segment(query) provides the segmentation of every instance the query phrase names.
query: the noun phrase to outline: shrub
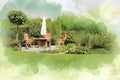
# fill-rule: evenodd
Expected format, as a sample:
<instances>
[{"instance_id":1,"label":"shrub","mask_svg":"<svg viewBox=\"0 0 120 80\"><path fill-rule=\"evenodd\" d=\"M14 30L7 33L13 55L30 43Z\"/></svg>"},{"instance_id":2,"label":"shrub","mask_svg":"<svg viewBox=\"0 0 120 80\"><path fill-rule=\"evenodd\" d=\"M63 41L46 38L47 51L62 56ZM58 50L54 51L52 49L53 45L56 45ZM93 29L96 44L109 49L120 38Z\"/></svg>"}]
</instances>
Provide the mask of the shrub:
<instances>
[{"instance_id":1,"label":"shrub","mask_svg":"<svg viewBox=\"0 0 120 80\"><path fill-rule=\"evenodd\" d=\"M15 47L18 46L19 42L15 40L11 39L7 42L7 46L11 47Z\"/></svg>"},{"instance_id":2,"label":"shrub","mask_svg":"<svg viewBox=\"0 0 120 80\"><path fill-rule=\"evenodd\" d=\"M65 45L64 46L62 45L58 45L56 51L56 52L60 52L69 53L76 51L76 47L78 47L74 44L69 44Z\"/></svg>"},{"instance_id":3,"label":"shrub","mask_svg":"<svg viewBox=\"0 0 120 80\"><path fill-rule=\"evenodd\" d=\"M115 36L111 34L96 34L98 35L94 35L94 39L92 43L93 44L92 47L93 49L100 48L111 49L112 47L115 43Z\"/></svg>"},{"instance_id":4,"label":"shrub","mask_svg":"<svg viewBox=\"0 0 120 80\"><path fill-rule=\"evenodd\" d=\"M55 44L56 44L58 39L60 39L62 31L61 24L57 21L53 21L51 25L53 26L49 29L49 30L51 34L51 36Z\"/></svg>"}]
</instances>

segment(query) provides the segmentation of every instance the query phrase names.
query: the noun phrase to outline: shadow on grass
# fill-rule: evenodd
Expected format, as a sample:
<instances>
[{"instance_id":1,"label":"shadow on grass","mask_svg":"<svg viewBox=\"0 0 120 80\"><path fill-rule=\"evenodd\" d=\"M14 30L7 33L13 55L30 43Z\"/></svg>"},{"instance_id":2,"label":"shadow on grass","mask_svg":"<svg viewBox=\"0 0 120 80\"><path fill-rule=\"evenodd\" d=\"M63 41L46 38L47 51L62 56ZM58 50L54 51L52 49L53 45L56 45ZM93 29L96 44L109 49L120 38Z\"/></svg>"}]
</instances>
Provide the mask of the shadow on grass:
<instances>
[{"instance_id":1,"label":"shadow on grass","mask_svg":"<svg viewBox=\"0 0 120 80\"><path fill-rule=\"evenodd\" d=\"M5 56L7 56L8 60L12 63L18 66L24 64L25 64L29 67L26 68L29 68L35 73L39 72L39 66L40 64L45 65L50 69L57 69L61 70L59 69L71 68L80 69L84 67L85 68L91 69L95 69L102 65L103 64L108 64L112 63L113 60L116 55L117 54L89 54L79 55L75 54L77 55L71 54L42 54L34 52L30 52L14 51L13 49L9 48L7 48L5 52Z\"/></svg>"}]
</instances>

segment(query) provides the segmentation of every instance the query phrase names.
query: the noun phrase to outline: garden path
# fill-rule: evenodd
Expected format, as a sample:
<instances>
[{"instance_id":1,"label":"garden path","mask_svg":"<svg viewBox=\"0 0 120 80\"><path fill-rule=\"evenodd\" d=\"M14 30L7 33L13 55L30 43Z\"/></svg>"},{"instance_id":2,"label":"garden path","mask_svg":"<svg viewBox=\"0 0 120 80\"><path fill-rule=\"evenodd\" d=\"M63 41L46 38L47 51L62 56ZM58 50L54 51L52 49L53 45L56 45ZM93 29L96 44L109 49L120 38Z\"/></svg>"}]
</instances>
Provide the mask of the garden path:
<instances>
[{"instance_id":1,"label":"garden path","mask_svg":"<svg viewBox=\"0 0 120 80\"><path fill-rule=\"evenodd\" d=\"M24 51L33 51L38 52L48 50L55 50L56 48L55 44L54 46L53 44L52 46L45 48L40 47L42 48L38 48L38 46L29 47L28 50L26 47L22 47L21 50Z\"/></svg>"}]
</instances>

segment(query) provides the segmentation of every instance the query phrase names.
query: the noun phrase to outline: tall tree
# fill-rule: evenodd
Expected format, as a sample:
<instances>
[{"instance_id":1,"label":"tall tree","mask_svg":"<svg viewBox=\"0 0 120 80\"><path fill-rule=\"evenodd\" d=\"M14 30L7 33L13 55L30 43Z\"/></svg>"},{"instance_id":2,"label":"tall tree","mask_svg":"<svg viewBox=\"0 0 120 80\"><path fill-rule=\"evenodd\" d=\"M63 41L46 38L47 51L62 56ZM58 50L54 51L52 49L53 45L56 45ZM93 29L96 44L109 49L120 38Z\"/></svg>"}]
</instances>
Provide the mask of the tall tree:
<instances>
[{"instance_id":1,"label":"tall tree","mask_svg":"<svg viewBox=\"0 0 120 80\"><path fill-rule=\"evenodd\" d=\"M23 25L27 20L27 18L26 14L21 11L17 10L11 10L13 11L9 11L8 14L8 18L10 22L16 24L17 26L16 40L17 41L18 41L19 27L19 25Z\"/></svg>"}]
</instances>

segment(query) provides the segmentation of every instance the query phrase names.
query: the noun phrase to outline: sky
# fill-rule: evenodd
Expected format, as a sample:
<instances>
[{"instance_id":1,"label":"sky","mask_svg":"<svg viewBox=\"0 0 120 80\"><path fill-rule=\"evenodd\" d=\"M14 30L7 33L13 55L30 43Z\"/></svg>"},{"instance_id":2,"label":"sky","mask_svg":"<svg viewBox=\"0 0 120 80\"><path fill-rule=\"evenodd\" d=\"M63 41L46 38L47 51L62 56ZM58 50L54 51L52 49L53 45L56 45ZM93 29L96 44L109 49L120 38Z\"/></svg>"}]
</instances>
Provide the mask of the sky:
<instances>
[{"instance_id":1,"label":"sky","mask_svg":"<svg viewBox=\"0 0 120 80\"><path fill-rule=\"evenodd\" d=\"M81 10L82 11L89 10L93 10L97 7L99 6L105 1L111 2L111 4L115 5L117 8L120 4L120 0L42 0L48 2L52 3L50 2L56 3L62 5L62 11L68 11L79 12ZM0 11L4 5L5 4L8 2L12 1L16 1L14 0L1 0L0 3ZM24 2L25 1L27 0L20 0ZM28 0L26 1L30 1L32 0ZM40 0L38 1L43 1L41 0Z\"/></svg>"},{"instance_id":2,"label":"sky","mask_svg":"<svg viewBox=\"0 0 120 80\"><path fill-rule=\"evenodd\" d=\"M4 2L3 1L1 2L2 6L1 4L0 18L4 19L5 18L7 17L7 13L12 10L20 10L27 14L29 18L30 17L31 18L32 16L32 18L44 16L51 18L55 18L59 16L61 12L61 5L53 3L47 3L47 1L45 0L11 0Z\"/></svg>"},{"instance_id":3,"label":"sky","mask_svg":"<svg viewBox=\"0 0 120 80\"><path fill-rule=\"evenodd\" d=\"M21 10L27 14L29 18L41 17L46 16L48 18L54 19L61 15L63 13L67 12L71 12L75 14L76 15L85 14L87 12L93 12L97 9L101 7L102 5L103 7L106 2L106 4L108 3L111 5L107 7L113 6L111 7L114 7L120 14L119 4L120 6L120 0L1 0L0 3L0 18L4 19L4 18L8 17L6 16L8 12L9 11L15 9ZM105 15L106 17L104 18L108 18L115 15L110 13L112 12L108 12L110 11L106 9L104 9L104 7L101 8L103 9L99 11L103 12L101 11L108 13L106 14L99 14L103 16L103 19Z\"/></svg>"},{"instance_id":4,"label":"sky","mask_svg":"<svg viewBox=\"0 0 120 80\"><path fill-rule=\"evenodd\" d=\"M49 13L47 14L50 15L50 16L47 17L50 17L52 15L51 14L55 16L55 17L59 16L60 14L58 13L63 12L69 11L67 12L72 12L78 15L78 14L83 13L85 13L87 11L93 11L99 7L106 1L110 2L115 7L119 10L120 0L1 0L0 3L0 9L2 14L3 12L2 16L8 12L6 12L8 9L9 11L11 7L11 9L15 8L13 9L19 9L25 11L22 9L26 9L25 12L28 13L30 13L28 14L33 16L30 17L41 16L41 15L44 16L41 14L39 13L43 12L43 14L45 13ZM47 10L43 8L47 7L44 5L48 5L49 4L48 8L47 9L49 12L45 11L44 10ZM9 5L6 7L8 8L2 8L6 6L5 4ZM32 9L32 14L30 14L31 13L30 9L31 11ZM38 5L39 3L39 6L34 6L37 5ZM33 2L32 4L29 2ZM52 7L50 6L54 6L54 8ZM27 11L28 6L29 7L29 8ZM43 10L41 10L41 6L42 8ZM29 5L31 6L30 8ZM2 9L7 9L5 10ZM50 9L51 11L49 11ZM10 5L11 4L13 5ZM54 9L55 8L57 9ZM56 16L55 15L56 13Z\"/></svg>"},{"instance_id":5,"label":"sky","mask_svg":"<svg viewBox=\"0 0 120 80\"><path fill-rule=\"evenodd\" d=\"M8 0L1 0L0 3L0 11L4 5L4 3L5 5Z\"/></svg>"}]
</instances>

